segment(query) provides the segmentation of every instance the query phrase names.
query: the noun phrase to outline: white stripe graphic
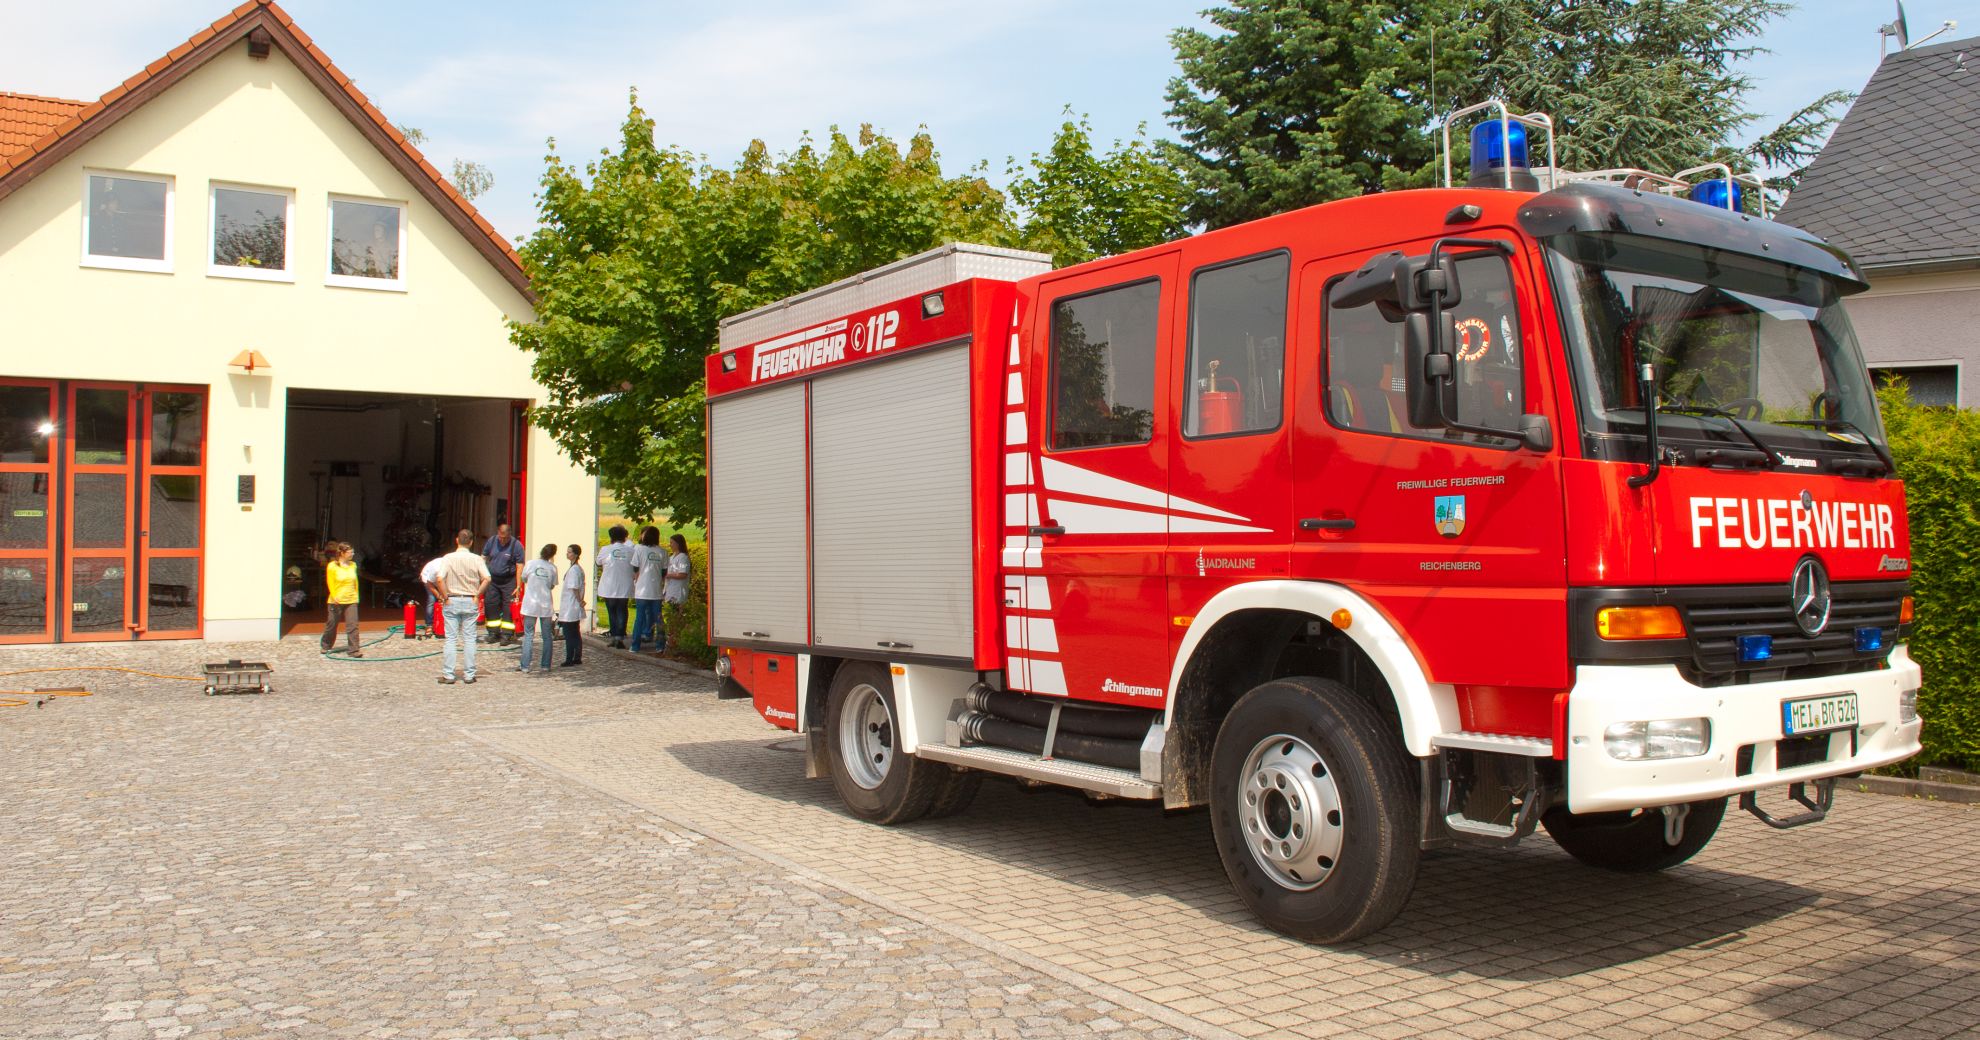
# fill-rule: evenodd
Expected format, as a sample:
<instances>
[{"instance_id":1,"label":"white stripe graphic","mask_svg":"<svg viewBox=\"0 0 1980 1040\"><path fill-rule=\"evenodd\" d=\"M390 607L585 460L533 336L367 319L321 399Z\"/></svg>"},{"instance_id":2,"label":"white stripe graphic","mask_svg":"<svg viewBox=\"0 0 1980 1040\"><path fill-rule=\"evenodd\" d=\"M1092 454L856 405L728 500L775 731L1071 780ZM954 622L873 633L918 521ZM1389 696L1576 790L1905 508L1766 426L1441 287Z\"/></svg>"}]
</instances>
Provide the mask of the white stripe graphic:
<instances>
[{"instance_id":1,"label":"white stripe graphic","mask_svg":"<svg viewBox=\"0 0 1980 1040\"><path fill-rule=\"evenodd\" d=\"M1050 457L1041 458L1041 475L1049 490L1125 503L1192 512L1239 521L1248 521L1248 517L1171 495L1127 481L1082 469Z\"/></svg>"}]
</instances>

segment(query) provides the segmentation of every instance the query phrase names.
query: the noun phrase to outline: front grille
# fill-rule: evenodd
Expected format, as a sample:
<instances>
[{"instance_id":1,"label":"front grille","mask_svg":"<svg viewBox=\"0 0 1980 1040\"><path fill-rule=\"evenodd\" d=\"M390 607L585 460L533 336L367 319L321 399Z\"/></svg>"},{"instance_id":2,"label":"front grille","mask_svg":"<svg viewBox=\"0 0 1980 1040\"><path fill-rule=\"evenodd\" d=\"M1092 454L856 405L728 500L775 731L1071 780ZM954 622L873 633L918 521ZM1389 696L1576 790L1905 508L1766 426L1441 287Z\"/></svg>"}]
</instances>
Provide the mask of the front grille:
<instances>
[{"instance_id":1,"label":"front grille","mask_svg":"<svg viewBox=\"0 0 1980 1040\"><path fill-rule=\"evenodd\" d=\"M1787 587L1739 590L1749 594L1680 602L1692 654L1693 681L1705 686L1759 680L1815 677L1876 669L1897 639L1903 587L1893 583L1834 583L1830 623L1819 636L1805 637L1793 621ZM1773 656L1765 662L1741 663L1735 639L1741 635L1771 635ZM1860 653L1855 646L1855 630L1868 625L1884 629L1883 649Z\"/></svg>"}]
</instances>

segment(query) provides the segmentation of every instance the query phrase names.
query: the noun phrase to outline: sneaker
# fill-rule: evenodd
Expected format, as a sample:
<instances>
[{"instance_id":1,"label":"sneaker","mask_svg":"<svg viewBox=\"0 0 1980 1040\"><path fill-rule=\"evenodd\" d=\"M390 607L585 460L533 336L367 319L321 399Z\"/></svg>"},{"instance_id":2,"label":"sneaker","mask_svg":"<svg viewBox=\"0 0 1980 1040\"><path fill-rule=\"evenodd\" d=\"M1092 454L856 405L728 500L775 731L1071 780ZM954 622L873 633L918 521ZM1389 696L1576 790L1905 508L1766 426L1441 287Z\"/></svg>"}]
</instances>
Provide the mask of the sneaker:
<instances>
[{"instance_id":1,"label":"sneaker","mask_svg":"<svg viewBox=\"0 0 1980 1040\"><path fill-rule=\"evenodd\" d=\"M455 678L448 676L441 676L443 677L438 677L437 682L443 685L451 685L457 683Z\"/></svg>"},{"instance_id":2,"label":"sneaker","mask_svg":"<svg viewBox=\"0 0 1980 1040\"><path fill-rule=\"evenodd\" d=\"M577 666L582 662L578 661L565 661L560 663L559 667L565 667L565 668Z\"/></svg>"},{"instance_id":3,"label":"sneaker","mask_svg":"<svg viewBox=\"0 0 1980 1040\"><path fill-rule=\"evenodd\" d=\"M364 656L361 650L353 650L349 652L348 656L354 658L361 658Z\"/></svg>"},{"instance_id":4,"label":"sneaker","mask_svg":"<svg viewBox=\"0 0 1980 1040\"><path fill-rule=\"evenodd\" d=\"M461 681L465 684L475 684L477 680L475 677L467 677Z\"/></svg>"}]
</instances>

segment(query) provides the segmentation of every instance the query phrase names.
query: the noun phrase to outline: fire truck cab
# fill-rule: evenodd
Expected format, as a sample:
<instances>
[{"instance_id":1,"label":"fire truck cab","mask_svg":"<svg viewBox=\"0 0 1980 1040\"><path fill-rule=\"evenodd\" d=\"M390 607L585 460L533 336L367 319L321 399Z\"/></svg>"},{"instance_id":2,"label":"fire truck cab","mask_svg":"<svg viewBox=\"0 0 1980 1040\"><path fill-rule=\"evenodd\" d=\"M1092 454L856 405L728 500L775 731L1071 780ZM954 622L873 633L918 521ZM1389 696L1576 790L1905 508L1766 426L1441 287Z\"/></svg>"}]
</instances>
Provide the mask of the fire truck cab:
<instances>
[{"instance_id":1,"label":"fire truck cab","mask_svg":"<svg viewBox=\"0 0 1980 1040\"><path fill-rule=\"evenodd\" d=\"M953 245L726 320L708 367L712 627L724 685L774 725L806 734L808 775L831 778L852 814L886 825L961 811L986 773L1208 811L1233 886L1266 925L1313 942L1344 941L1378 929L1402 909L1424 848L1518 842L1538 829L1594 867L1640 872L1678 865L1707 844L1732 800L1776 828L1821 820L1837 779L1917 752L1919 671L1903 646L1911 609L1906 512L1864 366L1839 299L1865 286L1850 257L1810 235L1743 211L1744 178L1531 169L1525 152L1548 122L1497 107L1473 134L1472 184L1343 200L1059 270L1037 254Z\"/></svg>"}]
</instances>

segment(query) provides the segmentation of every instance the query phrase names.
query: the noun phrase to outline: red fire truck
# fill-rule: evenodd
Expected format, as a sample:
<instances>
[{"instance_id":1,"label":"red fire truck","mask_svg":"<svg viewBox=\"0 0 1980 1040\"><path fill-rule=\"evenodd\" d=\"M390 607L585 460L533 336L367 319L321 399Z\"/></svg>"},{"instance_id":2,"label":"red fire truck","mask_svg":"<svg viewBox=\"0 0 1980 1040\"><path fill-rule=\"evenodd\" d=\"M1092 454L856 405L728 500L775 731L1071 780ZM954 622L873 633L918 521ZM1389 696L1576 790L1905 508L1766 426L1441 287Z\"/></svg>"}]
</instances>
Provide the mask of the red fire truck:
<instances>
[{"instance_id":1,"label":"red fire truck","mask_svg":"<svg viewBox=\"0 0 1980 1040\"><path fill-rule=\"evenodd\" d=\"M1549 121L1496 107L1473 133L1471 184L1343 200L1055 271L1042 255L951 245L727 320L707 368L712 559L711 632L726 693L750 697L764 720L807 736L807 775L830 778L851 814L884 825L961 811L986 773L1210 812L1221 860L1241 898L1274 930L1323 943L1369 934L1401 910L1423 848L1513 844L1541 827L1569 854L1602 869L1651 872L1684 862L1712 838L1731 798L1774 828L1815 822L1830 809L1835 778L1904 759L1919 749L1905 501L1841 298L1865 287L1850 257L1806 233L1743 211L1747 177L1553 170ZM1529 166L1528 143L1546 135L1549 165Z\"/></svg>"}]
</instances>

